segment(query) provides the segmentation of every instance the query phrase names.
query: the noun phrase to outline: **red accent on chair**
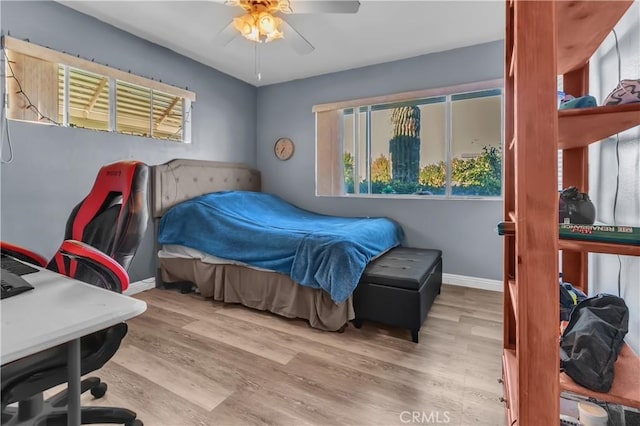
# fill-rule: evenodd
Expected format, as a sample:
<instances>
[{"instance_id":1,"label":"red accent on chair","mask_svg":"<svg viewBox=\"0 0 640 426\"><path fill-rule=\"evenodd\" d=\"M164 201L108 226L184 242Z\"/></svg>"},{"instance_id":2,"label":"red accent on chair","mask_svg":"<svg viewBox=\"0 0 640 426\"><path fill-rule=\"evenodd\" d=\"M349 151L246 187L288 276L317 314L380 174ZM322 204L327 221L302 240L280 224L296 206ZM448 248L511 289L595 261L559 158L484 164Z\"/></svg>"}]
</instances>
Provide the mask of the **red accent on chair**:
<instances>
[{"instance_id":1,"label":"red accent on chair","mask_svg":"<svg viewBox=\"0 0 640 426\"><path fill-rule=\"evenodd\" d=\"M100 251L85 243L74 240L65 240L61 246L56 256L73 258L77 259L90 261L94 266L103 269L103 271L110 274L110 281L118 284L120 288L120 292L126 291L129 284L129 276L122 266ZM71 277L74 275L65 274Z\"/></svg>"},{"instance_id":2,"label":"red accent on chair","mask_svg":"<svg viewBox=\"0 0 640 426\"><path fill-rule=\"evenodd\" d=\"M99 172L93 187L89 194L83 201L82 205L76 214L75 220L73 224L71 239L82 241L84 229L100 210L108 196L112 192L117 192L122 194L123 199L128 199L130 194L135 170L140 163L135 161L121 162L108 165L101 168ZM117 227L121 227L119 223Z\"/></svg>"},{"instance_id":3,"label":"red accent on chair","mask_svg":"<svg viewBox=\"0 0 640 426\"><path fill-rule=\"evenodd\" d=\"M48 261L43 257L36 253L29 250L25 248L11 243L0 241L0 251L4 254L6 254L20 260L43 267L46 267Z\"/></svg>"}]
</instances>

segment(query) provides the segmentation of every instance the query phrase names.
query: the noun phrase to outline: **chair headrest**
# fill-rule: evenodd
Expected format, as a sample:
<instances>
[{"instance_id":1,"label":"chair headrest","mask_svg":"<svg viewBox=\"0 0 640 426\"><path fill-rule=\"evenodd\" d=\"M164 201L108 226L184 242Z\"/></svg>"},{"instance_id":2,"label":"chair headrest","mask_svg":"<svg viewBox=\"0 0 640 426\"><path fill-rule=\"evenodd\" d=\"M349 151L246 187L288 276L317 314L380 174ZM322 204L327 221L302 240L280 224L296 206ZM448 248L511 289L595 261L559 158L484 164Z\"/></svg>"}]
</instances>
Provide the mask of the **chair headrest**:
<instances>
[{"instance_id":1,"label":"chair headrest","mask_svg":"<svg viewBox=\"0 0 640 426\"><path fill-rule=\"evenodd\" d=\"M74 220L72 231L72 239L82 240L83 233L87 224L91 222L100 210L110 193L118 193L122 194L122 205L127 204L132 194L146 191L146 187L142 188L138 186L146 185L146 179L136 179L136 176L146 170L148 166L142 162L138 161L122 161L103 166L100 170L92 189L83 202Z\"/></svg>"}]
</instances>

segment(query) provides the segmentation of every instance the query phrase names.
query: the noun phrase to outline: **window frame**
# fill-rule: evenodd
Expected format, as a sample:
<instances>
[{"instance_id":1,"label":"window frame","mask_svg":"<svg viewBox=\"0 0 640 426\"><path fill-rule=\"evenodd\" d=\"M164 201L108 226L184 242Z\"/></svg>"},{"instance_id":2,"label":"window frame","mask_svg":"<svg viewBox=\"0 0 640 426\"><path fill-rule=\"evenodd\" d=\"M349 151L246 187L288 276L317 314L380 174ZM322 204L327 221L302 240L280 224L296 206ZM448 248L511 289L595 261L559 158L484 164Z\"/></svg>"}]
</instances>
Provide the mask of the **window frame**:
<instances>
[{"instance_id":1,"label":"window frame","mask_svg":"<svg viewBox=\"0 0 640 426\"><path fill-rule=\"evenodd\" d=\"M91 130L106 131L126 135L130 134L126 132L118 132L116 123L117 103L116 85L118 81L137 86L143 87L151 92L161 92L181 99L182 107L182 116L181 139L160 138L154 137L152 128L149 136L140 135L138 136L157 141L163 141L175 143L191 143L191 119L192 103L197 99L194 92L127 72L78 57L74 56L8 36L2 36L3 46L7 51L34 58L64 68L64 86L62 122L55 124L59 126L81 128L69 125L69 69L74 68L78 70L99 75L108 78L109 96L109 125L107 130L87 128ZM41 124L54 124L25 118L23 121ZM151 95L151 117L153 117L153 99ZM58 91L58 81L56 81L56 94ZM12 121L16 118L7 117ZM58 112L54 116L58 119ZM5 78L10 78L8 74Z\"/></svg>"},{"instance_id":2,"label":"window frame","mask_svg":"<svg viewBox=\"0 0 640 426\"><path fill-rule=\"evenodd\" d=\"M319 197L342 197L365 198L400 199L458 200L472 200L477 199L489 201L502 201L504 194L504 151L505 147L504 134L504 79L495 79L452 86L415 91L315 105L312 110L316 119L316 137L315 141L316 153L315 164L316 176L315 195ZM324 145L323 141L318 132L323 123L319 123L319 113L335 112L340 114L343 110L352 109L354 112L366 107L369 114L373 107L430 99L444 97L445 109L445 139L444 144L446 168L445 195L359 193L359 185L354 185L354 193L345 193L343 184L341 193L336 193L335 180L341 180L333 176L329 179L334 182L332 194L325 191L319 191L319 181L327 180L320 175L321 169L326 168L319 164L319 148ZM501 94L492 96L500 96L501 106L501 128L500 133L501 141L500 146L503 154L501 164L501 194L496 196L468 195L451 195L451 163L453 159L453 143L451 139L452 129L452 97L459 94L465 94L499 89ZM366 149L368 153L371 149L370 144L371 120L367 121ZM333 145L340 150L342 156L344 152L343 141L333 141ZM358 150L354 150L354 170L359 161L357 154ZM339 175L344 181L344 171ZM340 132L339 138L342 139L344 135ZM367 176L370 182L370 170ZM354 119L354 125L358 121Z\"/></svg>"}]
</instances>

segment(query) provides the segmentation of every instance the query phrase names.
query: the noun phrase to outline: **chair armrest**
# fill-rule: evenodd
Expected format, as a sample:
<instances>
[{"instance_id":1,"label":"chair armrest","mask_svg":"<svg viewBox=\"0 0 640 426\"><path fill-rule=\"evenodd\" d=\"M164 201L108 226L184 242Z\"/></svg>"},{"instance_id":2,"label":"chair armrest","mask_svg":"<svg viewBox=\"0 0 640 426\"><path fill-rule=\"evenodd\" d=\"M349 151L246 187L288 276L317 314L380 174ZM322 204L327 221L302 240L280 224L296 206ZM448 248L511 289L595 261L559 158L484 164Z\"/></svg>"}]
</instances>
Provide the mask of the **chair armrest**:
<instances>
[{"instance_id":1,"label":"chair armrest","mask_svg":"<svg viewBox=\"0 0 640 426\"><path fill-rule=\"evenodd\" d=\"M42 267L46 267L48 262L45 258L36 253L29 250L25 248L8 242L0 241L0 253L8 255L17 259L29 263Z\"/></svg>"},{"instance_id":2,"label":"chair armrest","mask_svg":"<svg viewBox=\"0 0 640 426\"><path fill-rule=\"evenodd\" d=\"M70 277L75 278L78 263L85 265L101 276L110 289L121 293L127 289L129 284L129 276L122 266L110 257L93 247L85 243L75 240L65 240L60 247L54 258L59 272ZM71 260L68 272L63 260L63 256Z\"/></svg>"}]
</instances>

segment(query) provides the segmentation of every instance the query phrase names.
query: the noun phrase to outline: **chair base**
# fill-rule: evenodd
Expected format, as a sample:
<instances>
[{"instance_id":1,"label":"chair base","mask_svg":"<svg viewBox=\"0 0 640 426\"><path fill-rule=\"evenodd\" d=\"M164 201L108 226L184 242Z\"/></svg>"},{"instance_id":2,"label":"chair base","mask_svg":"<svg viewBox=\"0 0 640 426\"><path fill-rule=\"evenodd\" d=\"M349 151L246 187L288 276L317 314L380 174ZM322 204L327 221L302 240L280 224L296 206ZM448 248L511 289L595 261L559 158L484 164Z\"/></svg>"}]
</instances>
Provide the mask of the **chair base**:
<instances>
[{"instance_id":1,"label":"chair base","mask_svg":"<svg viewBox=\"0 0 640 426\"><path fill-rule=\"evenodd\" d=\"M2 412L2 426L67 426L67 409L68 393L66 389L44 401L42 392L28 400L20 401L17 407L6 407ZM136 418L136 413L128 409L113 407L83 407L81 409L81 424L122 424L126 426L143 426L143 422ZM101 391L106 389L106 384L96 377L92 377L81 381L81 393L91 390L93 395L97 388L99 393L105 394Z\"/></svg>"}]
</instances>

